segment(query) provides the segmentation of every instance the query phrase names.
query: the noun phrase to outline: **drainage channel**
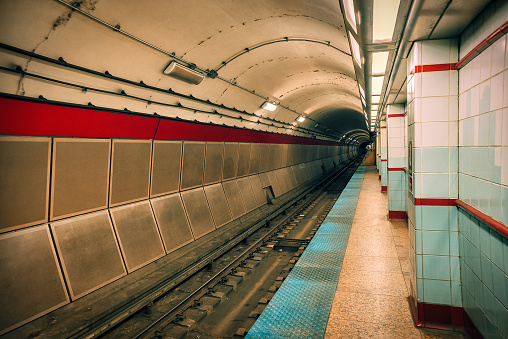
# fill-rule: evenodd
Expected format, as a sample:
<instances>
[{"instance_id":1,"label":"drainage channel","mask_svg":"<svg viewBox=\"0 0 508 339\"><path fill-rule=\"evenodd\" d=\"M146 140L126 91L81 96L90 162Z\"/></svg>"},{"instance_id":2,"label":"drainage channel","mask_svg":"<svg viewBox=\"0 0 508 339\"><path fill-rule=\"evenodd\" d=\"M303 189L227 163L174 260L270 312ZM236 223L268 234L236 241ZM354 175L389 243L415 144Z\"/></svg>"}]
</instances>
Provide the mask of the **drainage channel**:
<instances>
[{"instance_id":1,"label":"drainage channel","mask_svg":"<svg viewBox=\"0 0 508 339\"><path fill-rule=\"evenodd\" d=\"M108 332L102 335L103 338L219 338L244 336L285 279L339 196L342 188L346 185L357 166L356 162L335 177L320 190L308 196L288 209L275 220L255 232L191 277Z\"/></svg>"}]
</instances>

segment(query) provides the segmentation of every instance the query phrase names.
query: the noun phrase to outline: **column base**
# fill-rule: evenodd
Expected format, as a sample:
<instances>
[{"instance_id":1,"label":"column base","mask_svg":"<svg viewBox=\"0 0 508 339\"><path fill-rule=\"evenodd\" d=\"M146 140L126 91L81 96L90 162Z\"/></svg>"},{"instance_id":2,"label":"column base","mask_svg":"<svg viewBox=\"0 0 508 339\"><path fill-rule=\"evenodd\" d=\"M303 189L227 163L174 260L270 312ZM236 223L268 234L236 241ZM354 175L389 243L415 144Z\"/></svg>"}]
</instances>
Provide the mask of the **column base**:
<instances>
[{"instance_id":1,"label":"column base","mask_svg":"<svg viewBox=\"0 0 508 339\"><path fill-rule=\"evenodd\" d=\"M412 296L409 296L408 298L414 322L417 327L432 328L434 329L459 331L467 333L472 338L483 338L483 337L478 330L462 307L416 302Z\"/></svg>"},{"instance_id":2,"label":"column base","mask_svg":"<svg viewBox=\"0 0 508 339\"><path fill-rule=\"evenodd\" d=\"M386 193L387 191L387 186L381 186L381 191L382 193Z\"/></svg>"},{"instance_id":3,"label":"column base","mask_svg":"<svg viewBox=\"0 0 508 339\"><path fill-rule=\"evenodd\" d=\"M395 211L389 210L389 220L400 221L407 221L408 219L407 213L404 211Z\"/></svg>"}]
</instances>

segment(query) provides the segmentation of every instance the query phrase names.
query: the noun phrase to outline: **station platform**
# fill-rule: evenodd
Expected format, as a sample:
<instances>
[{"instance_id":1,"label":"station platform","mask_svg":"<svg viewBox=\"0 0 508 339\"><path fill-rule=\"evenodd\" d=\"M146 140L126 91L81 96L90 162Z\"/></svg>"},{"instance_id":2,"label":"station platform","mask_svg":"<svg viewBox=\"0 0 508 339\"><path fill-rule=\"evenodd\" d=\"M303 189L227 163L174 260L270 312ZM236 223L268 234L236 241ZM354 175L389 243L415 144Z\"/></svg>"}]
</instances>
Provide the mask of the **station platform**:
<instances>
[{"instance_id":1,"label":"station platform","mask_svg":"<svg viewBox=\"0 0 508 339\"><path fill-rule=\"evenodd\" d=\"M413 321L408 301L410 272L408 231L405 221L388 221L388 196L380 192L378 176L375 166L360 166L353 176L298 262L249 332L245 338L437 338L463 338L462 333L416 328Z\"/></svg>"}]
</instances>

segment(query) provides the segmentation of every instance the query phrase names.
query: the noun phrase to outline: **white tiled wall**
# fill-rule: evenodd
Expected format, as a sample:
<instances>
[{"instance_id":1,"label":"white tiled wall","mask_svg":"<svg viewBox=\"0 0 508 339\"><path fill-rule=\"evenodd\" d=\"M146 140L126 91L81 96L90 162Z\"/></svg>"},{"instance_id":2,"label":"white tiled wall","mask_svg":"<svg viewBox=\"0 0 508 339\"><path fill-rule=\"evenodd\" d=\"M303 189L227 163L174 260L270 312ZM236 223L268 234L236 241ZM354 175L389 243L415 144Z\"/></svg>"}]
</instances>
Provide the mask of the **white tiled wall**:
<instances>
[{"instance_id":1,"label":"white tiled wall","mask_svg":"<svg viewBox=\"0 0 508 339\"><path fill-rule=\"evenodd\" d=\"M405 105L387 105L387 119L388 155L388 163L386 167L400 169L406 167L405 151L406 147L405 138L405 116L400 116L394 117L393 114L405 114ZM389 211L397 211L406 212L406 200L407 190L405 172L401 170L397 170L395 171L388 171L388 185Z\"/></svg>"}]
</instances>

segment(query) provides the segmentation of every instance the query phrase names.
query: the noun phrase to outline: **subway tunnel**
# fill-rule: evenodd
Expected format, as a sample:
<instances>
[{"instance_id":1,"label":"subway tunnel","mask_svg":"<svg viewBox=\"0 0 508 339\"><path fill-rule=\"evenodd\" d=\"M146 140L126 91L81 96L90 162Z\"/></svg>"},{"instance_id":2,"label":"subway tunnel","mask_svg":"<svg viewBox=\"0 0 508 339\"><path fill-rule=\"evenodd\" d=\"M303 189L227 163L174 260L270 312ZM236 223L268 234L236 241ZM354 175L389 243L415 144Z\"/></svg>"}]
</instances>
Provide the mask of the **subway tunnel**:
<instances>
[{"instance_id":1,"label":"subway tunnel","mask_svg":"<svg viewBox=\"0 0 508 339\"><path fill-rule=\"evenodd\" d=\"M122 337L109 331L136 312L144 312L144 320L153 318L152 304L200 271L212 271L218 258L237 246L249 247L256 235L284 220L292 224L285 233L265 241L237 267L244 268L246 260L288 254L288 247L298 253L270 297L233 335L252 338L435 337L508 338L508 1L499 0L284 0L236 1L0 0L0 338ZM190 317L178 313L169 325L187 328L185 339L192 336ZM292 237L297 223L306 224L312 235ZM163 332L151 337L177 337ZM194 311L204 306L196 298ZM219 292L209 287L208 297ZM306 292L321 299L306 299ZM319 258L331 258L326 265ZM123 337L138 337L130 332Z\"/></svg>"}]
</instances>

